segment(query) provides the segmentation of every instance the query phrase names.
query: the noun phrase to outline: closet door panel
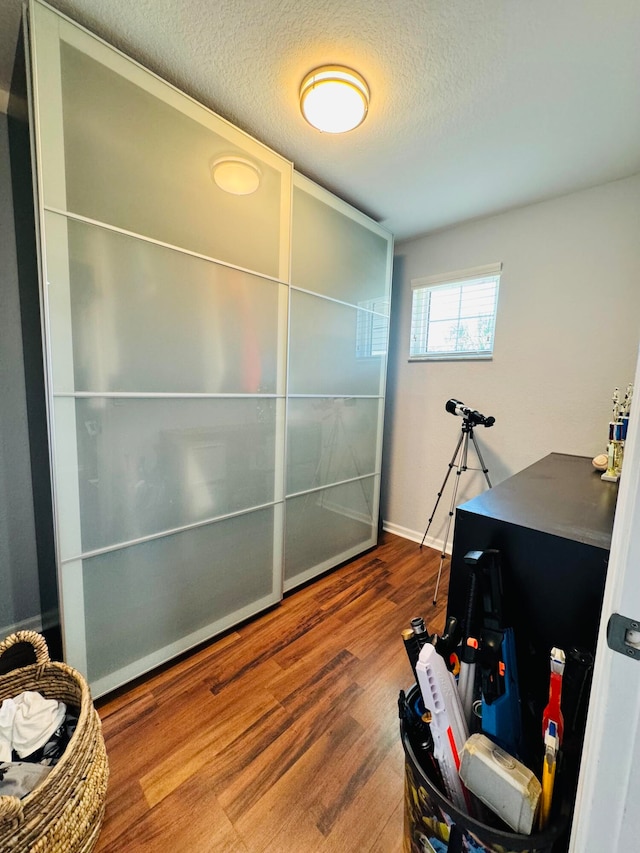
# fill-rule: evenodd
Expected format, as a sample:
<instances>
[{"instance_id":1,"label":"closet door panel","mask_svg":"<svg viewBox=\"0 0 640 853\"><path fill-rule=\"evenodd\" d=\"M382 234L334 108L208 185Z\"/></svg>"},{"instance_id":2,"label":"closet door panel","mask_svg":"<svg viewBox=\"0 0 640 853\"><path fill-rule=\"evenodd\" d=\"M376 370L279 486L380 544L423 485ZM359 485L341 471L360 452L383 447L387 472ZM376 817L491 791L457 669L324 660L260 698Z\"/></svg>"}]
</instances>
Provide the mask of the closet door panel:
<instances>
[{"instance_id":1,"label":"closet door panel","mask_svg":"<svg viewBox=\"0 0 640 853\"><path fill-rule=\"evenodd\" d=\"M286 286L274 281L49 212L45 221L55 391L68 391L89 392L277 393L278 387L278 344L280 304L286 297Z\"/></svg>"},{"instance_id":2,"label":"closet door panel","mask_svg":"<svg viewBox=\"0 0 640 853\"><path fill-rule=\"evenodd\" d=\"M375 544L377 540L377 522L379 477L369 477L287 499L286 506L285 568L285 590L293 587Z\"/></svg>"},{"instance_id":3,"label":"closet door panel","mask_svg":"<svg viewBox=\"0 0 640 853\"><path fill-rule=\"evenodd\" d=\"M389 248L389 234L377 232L373 223L361 214L344 204L332 199L328 193L296 173L294 177L293 206L293 223L292 284L319 294L364 307L369 307L388 314L390 305Z\"/></svg>"},{"instance_id":4,"label":"closet door panel","mask_svg":"<svg viewBox=\"0 0 640 853\"><path fill-rule=\"evenodd\" d=\"M87 670L100 693L128 680L158 662L228 626L241 615L247 616L279 598L280 590L274 588L273 572L274 556L279 558L279 551L274 540L274 510L269 508L83 560L83 582L85 613Z\"/></svg>"},{"instance_id":5,"label":"closet door panel","mask_svg":"<svg viewBox=\"0 0 640 853\"><path fill-rule=\"evenodd\" d=\"M291 316L288 390L290 394L343 395L382 395L384 387L388 319L384 316L292 289L291 298ZM374 320L384 326L385 333L376 352L371 349L368 332Z\"/></svg>"},{"instance_id":6,"label":"closet door panel","mask_svg":"<svg viewBox=\"0 0 640 853\"><path fill-rule=\"evenodd\" d=\"M267 504L275 500L276 435L281 428L285 404L273 399L149 399L93 397L75 399L75 409L81 549L84 553ZM68 399L58 399L56 403L56 423L62 424L67 417ZM76 555L62 550L63 560ZM60 474L64 480L71 472L65 471Z\"/></svg>"},{"instance_id":7,"label":"closet door panel","mask_svg":"<svg viewBox=\"0 0 640 853\"><path fill-rule=\"evenodd\" d=\"M43 147L51 151L62 148L58 155L64 165L62 176L46 168L43 179L45 205L117 227L165 243L284 280L288 279L288 238L291 178L291 164L96 38L47 9L33 3L36 57L45 56L55 71L50 80L43 76L38 80L42 102L50 96L49 86L56 87L55 98L61 100L61 111L40 110L40 131ZM256 180L256 191L238 195L248 186L222 190L212 177L212 164L221 159L233 162Z\"/></svg>"},{"instance_id":8,"label":"closet door panel","mask_svg":"<svg viewBox=\"0 0 640 853\"><path fill-rule=\"evenodd\" d=\"M287 495L375 473L377 460L377 425L382 403L377 399L355 398L290 398L288 406L287 449Z\"/></svg>"},{"instance_id":9,"label":"closet door panel","mask_svg":"<svg viewBox=\"0 0 640 853\"><path fill-rule=\"evenodd\" d=\"M376 544L379 489L390 298L392 240L390 234L356 210L302 176L294 172L292 231L292 284L290 306L285 559L285 586L288 590Z\"/></svg>"},{"instance_id":10,"label":"closet door panel","mask_svg":"<svg viewBox=\"0 0 640 853\"><path fill-rule=\"evenodd\" d=\"M87 675L97 697L281 599L282 594L286 385L291 188L291 164L37 0L29 0L29 25L32 57L33 107L49 424L52 453L58 575L65 659ZM242 166L259 179L250 193L212 178L212 162L222 159Z\"/></svg>"},{"instance_id":11,"label":"closet door panel","mask_svg":"<svg viewBox=\"0 0 640 853\"><path fill-rule=\"evenodd\" d=\"M292 218L292 164L39 1L29 0L39 233L42 243L43 305L59 580L66 659L86 673L97 697L276 602L287 589L375 544L377 532L382 429L390 297L391 237L381 227L301 176L296 176ZM225 184L213 167L223 160L255 178L254 187Z\"/></svg>"}]
</instances>

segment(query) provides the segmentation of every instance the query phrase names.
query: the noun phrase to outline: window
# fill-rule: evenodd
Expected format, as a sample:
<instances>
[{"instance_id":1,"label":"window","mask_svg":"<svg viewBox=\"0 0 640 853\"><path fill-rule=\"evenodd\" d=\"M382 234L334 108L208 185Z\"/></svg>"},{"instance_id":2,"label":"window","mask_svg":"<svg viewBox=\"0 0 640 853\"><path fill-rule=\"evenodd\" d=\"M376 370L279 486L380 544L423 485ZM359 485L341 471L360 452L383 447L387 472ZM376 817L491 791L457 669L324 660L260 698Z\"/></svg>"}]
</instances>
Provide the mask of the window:
<instances>
[{"instance_id":1,"label":"window","mask_svg":"<svg viewBox=\"0 0 640 853\"><path fill-rule=\"evenodd\" d=\"M493 264L488 266L418 279L412 281L413 296L410 353L410 360L478 358L490 358L493 352L494 335L501 264Z\"/></svg>"}]
</instances>

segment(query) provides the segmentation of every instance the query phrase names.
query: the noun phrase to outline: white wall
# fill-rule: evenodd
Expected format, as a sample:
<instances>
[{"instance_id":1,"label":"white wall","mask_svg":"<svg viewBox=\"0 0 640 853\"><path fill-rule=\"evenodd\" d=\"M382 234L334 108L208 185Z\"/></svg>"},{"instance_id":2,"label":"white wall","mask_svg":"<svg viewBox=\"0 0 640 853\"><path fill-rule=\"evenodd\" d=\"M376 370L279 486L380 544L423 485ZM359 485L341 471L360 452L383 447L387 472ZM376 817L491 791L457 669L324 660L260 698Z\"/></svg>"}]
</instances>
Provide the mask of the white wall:
<instances>
[{"instance_id":1,"label":"white wall","mask_svg":"<svg viewBox=\"0 0 640 853\"><path fill-rule=\"evenodd\" d=\"M445 413L444 404L452 396L496 419L494 428L476 428L476 437L494 485L553 451L592 457L605 451L613 390L633 381L640 329L640 175L400 243L396 246L381 515L385 528L418 541L422 538L460 434L462 420ZM503 263L493 361L408 363L412 278L498 262ZM452 473L425 543L441 547L456 476ZM477 495L486 485L480 472L462 473L456 504ZM478 465L470 444L469 465Z\"/></svg>"}]
</instances>

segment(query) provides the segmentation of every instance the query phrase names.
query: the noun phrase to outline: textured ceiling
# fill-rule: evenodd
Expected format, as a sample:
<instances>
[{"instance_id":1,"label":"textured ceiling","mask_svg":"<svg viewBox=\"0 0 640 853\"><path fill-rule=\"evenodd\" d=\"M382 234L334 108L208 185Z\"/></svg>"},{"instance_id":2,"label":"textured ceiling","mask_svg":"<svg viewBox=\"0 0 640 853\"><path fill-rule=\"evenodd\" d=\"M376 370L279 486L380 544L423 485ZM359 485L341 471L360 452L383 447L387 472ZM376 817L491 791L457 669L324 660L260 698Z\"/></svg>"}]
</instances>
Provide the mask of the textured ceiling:
<instances>
[{"instance_id":1,"label":"textured ceiling","mask_svg":"<svg viewBox=\"0 0 640 853\"><path fill-rule=\"evenodd\" d=\"M640 172L640 0L328 0L52 0L54 6L294 162L296 168L379 220L400 239ZM305 123L298 110L298 85L307 72L324 62L354 66L368 81L372 92L369 115L362 126L342 137L319 133ZM8 89L20 13L20 0L0 0L0 89Z\"/></svg>"}]
</instances>

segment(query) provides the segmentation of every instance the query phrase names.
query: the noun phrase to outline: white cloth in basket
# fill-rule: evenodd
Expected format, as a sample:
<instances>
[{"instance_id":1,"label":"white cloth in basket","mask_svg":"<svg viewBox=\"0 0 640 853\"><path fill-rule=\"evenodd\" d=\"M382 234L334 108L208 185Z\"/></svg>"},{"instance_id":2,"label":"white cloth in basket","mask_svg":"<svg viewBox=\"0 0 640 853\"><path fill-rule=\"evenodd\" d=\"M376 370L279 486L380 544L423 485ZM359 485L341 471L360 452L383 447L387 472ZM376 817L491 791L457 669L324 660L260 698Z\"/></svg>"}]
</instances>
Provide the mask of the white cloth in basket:
<instances>
[{"instance_id":1,"label":"white cloth in basket","mask_svg":"<svg viewBox=\"0 0 640 853\"><path fill-rule=\"evenodd\" d=\"M13 726L15 715L15 703L13 699L5 699L0 707L0 762L5 763L11 761L13 745Z\"/></svg>"},{"instance_id":2,"label":"white cloth in basket","mask_svg":"<svg viewBox=\"0 0 640 853\"><path fill-rule=\"evenodd\" d=\"M7 746L6 739L10 735L9 747L16 752L20 758L26 758L44 745L63 722L67 711L65 703L52 699L45 699L40 693L33 691L25 691L14 698L4 700L0 709L0 755L4 755ZM0 757L2 761L12 760L10 754L8 759ZM9 730L8 723L12 718L12 725Z\"/></svg>"}]
</instances>

